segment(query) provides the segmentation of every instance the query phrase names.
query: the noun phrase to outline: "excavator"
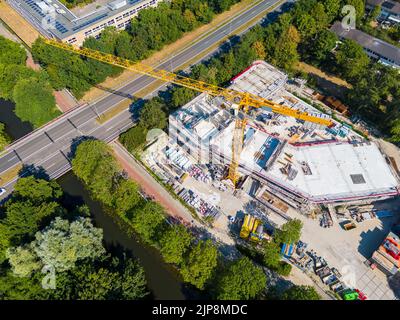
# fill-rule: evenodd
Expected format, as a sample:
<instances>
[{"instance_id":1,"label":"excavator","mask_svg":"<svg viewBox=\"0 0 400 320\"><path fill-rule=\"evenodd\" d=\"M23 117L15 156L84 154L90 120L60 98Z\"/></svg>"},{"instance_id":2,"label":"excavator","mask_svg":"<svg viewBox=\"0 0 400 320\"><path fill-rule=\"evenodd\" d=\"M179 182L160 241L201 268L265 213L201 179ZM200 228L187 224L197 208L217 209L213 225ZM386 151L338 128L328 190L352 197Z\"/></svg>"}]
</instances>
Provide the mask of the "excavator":
<instances>
[{"instance_id":1,"label":"excavator","mask_svg":"<svg viewBox=\"0 0 400 320\"><path fill-rule=\"evenodd\" d=\"M227 178L232 182L235 189L239 179L238 169L241 152L243 148L244 136L247 123L247 119L246 114L253 108L262 108L275 113L314 123L319 125L331 127L335 124L323 114L312 114L275 103L269 100L247 92L241 92L228 88L224 88L168 71L159 69L140 63L88 48L82 47L78 47L51 39L42 39L47 45L71 52L72 53L125 69L160 80L182 86L211 96L223 98L234 110L235 118L235 125L232 140L231 161L229 167Z\"/></svg>"}]
</instances>

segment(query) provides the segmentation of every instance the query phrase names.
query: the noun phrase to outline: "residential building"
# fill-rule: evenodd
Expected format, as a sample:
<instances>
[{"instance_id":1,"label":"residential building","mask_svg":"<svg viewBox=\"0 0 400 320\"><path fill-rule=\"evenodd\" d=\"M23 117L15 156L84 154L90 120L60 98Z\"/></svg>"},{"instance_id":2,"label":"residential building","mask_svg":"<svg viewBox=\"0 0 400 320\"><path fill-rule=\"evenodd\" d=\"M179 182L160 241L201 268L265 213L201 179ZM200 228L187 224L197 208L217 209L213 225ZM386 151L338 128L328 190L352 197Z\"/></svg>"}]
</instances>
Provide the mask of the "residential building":
<instances>
[{"instance_id":1,"label":"residential building","mask_svg":"<svg viewBox=\"0 0 400 320\"><path fill-rule=\"evenodd\" d=\"M400 68L400 48L390 44L382 40L369 35L359 30L355 29L347 29L343 27L341 21L336 21L331 29L341 40L346 39L354 40L356 42L361 46L362 46L369 57L383 64L396 68Z\"/></svg>"}]
</instances>

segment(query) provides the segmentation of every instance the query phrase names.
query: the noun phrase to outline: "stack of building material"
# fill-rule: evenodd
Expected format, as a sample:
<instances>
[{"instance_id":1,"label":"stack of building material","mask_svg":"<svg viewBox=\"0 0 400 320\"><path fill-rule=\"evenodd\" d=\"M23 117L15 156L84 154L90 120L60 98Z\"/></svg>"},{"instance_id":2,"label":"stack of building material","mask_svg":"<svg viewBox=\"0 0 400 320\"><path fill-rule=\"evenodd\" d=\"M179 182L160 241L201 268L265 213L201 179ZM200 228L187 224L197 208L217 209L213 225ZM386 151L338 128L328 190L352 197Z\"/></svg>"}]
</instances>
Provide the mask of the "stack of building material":
<instances>
[{"instance_id":1,"label":"stack of building material","mask_svg":"<svg viewBox=\"0 0 400 320\"><path fill-rule=\"evenodd\" d=\"M393 275L397 273L400 269L400 238L396 235L394 233L390 232L381 245L372 255L372 259L379 268L386 273Z\"/></svg>"}]
</instances>

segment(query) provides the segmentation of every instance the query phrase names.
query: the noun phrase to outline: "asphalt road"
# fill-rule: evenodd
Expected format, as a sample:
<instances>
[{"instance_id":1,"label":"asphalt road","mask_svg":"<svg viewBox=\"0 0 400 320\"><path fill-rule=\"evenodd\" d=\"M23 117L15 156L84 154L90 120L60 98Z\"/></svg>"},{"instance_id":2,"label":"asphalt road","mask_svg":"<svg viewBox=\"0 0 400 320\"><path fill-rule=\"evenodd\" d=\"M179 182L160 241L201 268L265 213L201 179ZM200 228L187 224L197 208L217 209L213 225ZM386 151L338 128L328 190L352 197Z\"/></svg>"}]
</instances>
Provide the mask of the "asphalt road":
<instances>
[{"instance_id":1,"label":"asphalt road","mask_svg":"<svg viewBox=\"0 0 400 320\"><path fill-rule=\"evenodd\" d=\"M140 90L153 83L154 79L146 76L142 76L115 90L125 95L111 94L92 104L77 109L64 115L59 119L17 142L11 146L11 149L0 157L0 174L21 162L24 166L31 166L44 169L50 178L57 178L70 169L69 155L72 145L83 136L89 136L109 142L116 138L121 133L126 130L134 124L134 120L130 111L126 110L103 124L99 124L96 120L97 115L103 113L125 99L127 94L133 95ZM227 24L212 32L205 37L168 60L157 67L165 70L177 69L213 45L220 42L228 35L234 35L236 30L256 17L278 2L278 0L265 0L235 17ZM9 193L17 180L13 180L4 186ZM203 59L207 56L204 53ZM8 195L6 193L2 198Z\"/></svg>"}]
</instances>

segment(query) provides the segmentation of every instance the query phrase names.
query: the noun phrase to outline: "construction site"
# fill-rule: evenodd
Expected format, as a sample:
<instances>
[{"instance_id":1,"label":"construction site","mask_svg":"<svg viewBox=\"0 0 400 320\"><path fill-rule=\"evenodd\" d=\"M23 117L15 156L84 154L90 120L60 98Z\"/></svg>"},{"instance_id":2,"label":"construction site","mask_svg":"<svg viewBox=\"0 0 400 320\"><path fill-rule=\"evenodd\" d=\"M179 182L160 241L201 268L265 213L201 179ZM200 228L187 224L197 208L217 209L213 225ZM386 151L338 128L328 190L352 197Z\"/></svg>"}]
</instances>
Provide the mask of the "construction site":
<instances>
[{"instance_id":1,"label":"construction site","mask_svg":"<svg viewBox=\"0 0 400 320\"><path fill-rule=\"evenodd\" d=\"M295 81L279 70L263 61L257 61L231 80L230 89L255 95L320 119L329 119L335 124L330 127L277 113L267 107L250 109L246 114L237 113L223 98L203 93L169 116L169 135L161 134L151 138L142 158L148 167L173 189L178 196L196 211L199 217L213 223L214 227L232 236L232 224L253 224L245 230L246 238L256 242L269 237L267 230L281 225L290 219L297 218L303 222L303 238L338 269L353 264L356 280L373 271L372 254L379 246L398 219L397 204L393 205L399 193L399 178L392 163L374 142L353 131L350 125L340 123L290 91L288 84ZM229 178L234 152L234 135L237 128L237 118L246 117L246 123L243 132L243 145L237 167L237 182ZM385 273L378 276L383 287L381 296L391 300L395 297ZM368 242L368 249L359 249L364 233L372 231L374 235ZM375 289L362 288L371 299L379 299L378 295L374 296ZM343 248L343 252L338 254L338 247ZM253 219L246 218L249 214Z\"/></svg>"}]
</instances>

